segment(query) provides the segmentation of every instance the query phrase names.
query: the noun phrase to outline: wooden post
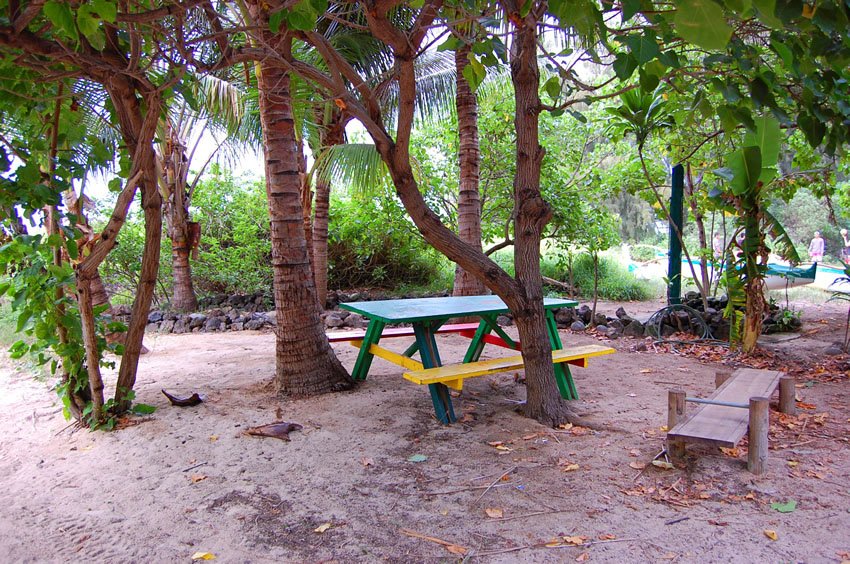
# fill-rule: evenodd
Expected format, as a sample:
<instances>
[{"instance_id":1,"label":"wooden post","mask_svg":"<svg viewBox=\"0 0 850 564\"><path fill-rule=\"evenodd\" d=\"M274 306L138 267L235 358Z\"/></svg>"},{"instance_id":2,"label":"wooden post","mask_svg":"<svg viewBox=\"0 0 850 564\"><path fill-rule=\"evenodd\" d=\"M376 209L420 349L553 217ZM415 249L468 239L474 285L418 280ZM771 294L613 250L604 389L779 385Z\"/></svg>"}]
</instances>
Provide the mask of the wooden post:
<instances>
[{"instance_id":1,"label":"wooden post","mask_svg":"<svg viewBox=\"0 0 850 564\"><path fill-rule=\"evenodd\" d=\"M668 393L668 412L667 425L668 431L674 428L679 421L683 418L685 411L685 402L686 394L684 390L670 390ZM673 441L667 440L667 446L668 454L675 458L684 456L685 447L683 441Z\"/></svg>"},{"instance_id":2,"label":"wooden post","mask_svg":"<svg viewBox=\"0 0 850 564\"><path fill-rule=\"evenodd\" d=\"M754 474L759 475L764 473L767 465L768 451L769 409L769 398L760 397L750 398L749 405L749 435L748 470Z\"/></svg>"},{"instance_id":3,"label":"wooden post","mask_svg":"<svg viewBox=\"0 0 850 564\"><path fill-rule=\"evenodd\" d=\"M788 414L792 414L796 413L796 400L795 381L793 377L787 376L780 377L779 385L780 397L779 408L782 413Z\"/></svg>"},{"instance_id":4,"label":"wooden post","mask_svg":"<svg viewBox=\"0 0 850 564\"><path fill-rule=\"evenodd\" d=\"M732 371L717 371L715 375L715 387L718 388L729 379L732 375Z\"/></svg>"}]
</instances>

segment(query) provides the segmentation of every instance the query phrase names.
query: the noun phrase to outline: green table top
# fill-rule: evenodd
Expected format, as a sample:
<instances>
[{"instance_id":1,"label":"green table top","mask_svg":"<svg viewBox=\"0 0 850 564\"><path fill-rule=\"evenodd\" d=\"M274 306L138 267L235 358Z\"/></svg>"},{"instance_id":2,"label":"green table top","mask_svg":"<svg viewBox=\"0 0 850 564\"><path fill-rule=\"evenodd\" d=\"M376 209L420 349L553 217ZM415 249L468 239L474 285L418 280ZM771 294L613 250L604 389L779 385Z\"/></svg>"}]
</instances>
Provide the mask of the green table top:
<instances>
[{"instance_id":1,"label":"green table top","mask_svg":"<svg viewBox=\"0 0 850 564\"><path fill-rule=\"evenodd\" d=\"M339 304L340 308L360 314L370 319L374 319L389 323L409 323L430 320L443 320L455 317L508 313L509 309L499 297L494 295L480 296L423 298L344 303ZM548 310L552 309L577 307L578 301L556 298L544 298L544 308Z\"/></svg>"}]
</instances>

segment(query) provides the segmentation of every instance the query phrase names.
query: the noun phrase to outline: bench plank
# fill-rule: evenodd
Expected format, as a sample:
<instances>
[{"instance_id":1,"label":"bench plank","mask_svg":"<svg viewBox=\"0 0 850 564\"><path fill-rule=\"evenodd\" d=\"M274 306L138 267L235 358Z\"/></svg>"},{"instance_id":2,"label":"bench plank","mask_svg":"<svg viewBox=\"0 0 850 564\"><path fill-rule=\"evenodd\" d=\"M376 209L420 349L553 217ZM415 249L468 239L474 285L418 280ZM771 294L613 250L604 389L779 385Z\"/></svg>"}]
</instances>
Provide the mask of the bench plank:
<instances>
[{"instance_id":1,"label":"bench plank","mask_svg":"<svg viewBox=\"0 0 850 564\"><path fill-rule=\"evenodd\" d=\"M344 331L327 333L329 342L342 342L361 341L365 338L366 330L356 330ZM443 333L462 333L470 331L475 331L479 325L478 323L466 323L462 324L446 324L433 331L438 334ZM381 338L409 337L414 337L414 331L412 327L393 327L382 330Z\"/></svg>"},{"instance_id":2,"label":"bench plank","mask_svg":"<svg viewBox=\"0 0 850 564\"><path fill-rule=\"evenodd\" d=\"M523 368L522 355L513 356L455 365L449 365L405 373L404 378L418 384L430 384L443 383L452 387L458 387L459 382L466 378L499 373ZM614 353L614 349L598 345L585 345L553 351L553 363L576 361L584 366L587 358Z\"/></svg>"},{"instance_id":3,"label":"bench plank","mask_svg":"<svg viewBox=\"0 0 850 564\"><path fill-rule=\"evenodd\" d=\"M681 440L733 448L747 432L749 417L748 409L716 405L701 404L692 415L668 431L668 440ZM733 403L748 403L751 397L770 397L776 390L783 373L778 371L751 369L738 369L729 379L718 388L708 399Z\"/></svg>"}]
</instances>

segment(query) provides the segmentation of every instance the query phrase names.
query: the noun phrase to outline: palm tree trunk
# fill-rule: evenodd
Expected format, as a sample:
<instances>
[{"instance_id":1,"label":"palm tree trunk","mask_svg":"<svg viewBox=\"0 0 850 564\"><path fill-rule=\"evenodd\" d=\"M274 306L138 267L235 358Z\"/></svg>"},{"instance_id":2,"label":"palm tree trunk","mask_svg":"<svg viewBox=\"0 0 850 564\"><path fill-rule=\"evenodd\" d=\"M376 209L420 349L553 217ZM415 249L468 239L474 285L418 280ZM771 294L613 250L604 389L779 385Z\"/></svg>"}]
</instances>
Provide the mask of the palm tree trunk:
<instances>
[{"instance_id":1,"label":"palm tree trunk","mask_svg":"<svg viewBox=\"0 0 850 564\"><path fill-rule=\"evenodd\" d=\"M328 288L328 246L329 204L331 185L326 179L317 177L315 186L316 190L312 237L313 261L314 276L319 304L326 308ZM343 116L341 112L332 109L332 117L327 124L319 124L321 128L321 144L317 154L331 147L342 144L345 140L344 133L346 124L349 118Z\"/></svg>"},{"instance_id":2,"label":"palm tree trunk","mask_svg":"<svg viewBox=\"0 0 850 564\"><path fill-rule=\"evenodd\" d=\"M189 243L185 238L181 239L172 239L172 266L173 292L171 302L172 308L178 311L191 312L197 310L198 303L193 284L190 260L189 261L190 249Z\"/></svg>"},{"instance_id":3,"label":"palm tree trunk","mask_svg":"<svg viewBox=\"0 0 850 564\"><path fill-rule=\"evenodd\" d=\"M277 320L275 383L280 393L298 396L314 395L351 388L354 383L335 355L327 339L321 319L304 232L299 173L300 150L296 141L289 76L284 66L272 56L261 61L258 83L260 94L260 113L263 130L267 191L269 206L275 303ZM291 37L285 32L274 36L268 30L267 15L257 2L250 2L250 8L256 22L260 26L265 44L274 45L287 56L291 49Z\"/></svg>"},{"instance_id":4,"label":"palm tree trunk","mask_svg":"<svg viewBox=\"0 0 850 564\"><path fill-rule=\"evenodd\" d=\"M478 130L478 110L476 97L462 73L464 68L468 63L468 55L472 48L465 44L455 52L456 80L456 104L458 124L459 148L458 155L459 169L458 218L458 232L460 239L481 251L481 208L479 192L479 166L480 156ZM455 272L453 295L458 296L480 295L488 293L486 287L482 281L458 265Z\"/></svg>"}]
</instances>

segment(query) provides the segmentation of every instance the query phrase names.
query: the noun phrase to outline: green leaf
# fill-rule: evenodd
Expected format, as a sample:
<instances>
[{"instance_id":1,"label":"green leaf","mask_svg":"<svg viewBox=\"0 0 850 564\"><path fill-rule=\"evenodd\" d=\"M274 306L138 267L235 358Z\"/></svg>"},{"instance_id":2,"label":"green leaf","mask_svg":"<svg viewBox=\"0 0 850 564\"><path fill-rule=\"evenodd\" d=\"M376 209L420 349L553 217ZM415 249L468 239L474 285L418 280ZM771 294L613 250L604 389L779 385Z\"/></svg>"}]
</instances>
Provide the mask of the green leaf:
<instances>
[{"instance_id":1,"label":"green leaf","mask_svg":"<svg viewBox=\"0 0 850 564\"><path fill-rule=\"evenodd\" d=\"M75 240L70 240L70 239L66 241L66 248L70 259L75 261L78 257L78 246Z\"/></svg>"},{"instance_id":2,"label":"green leaf","mask_svg":"<svg viewBox=\"0 0 850 564\"><path fill-rule=\"evenodd\" d=\"M625 37L625 42L628 46L632 54L639 64L644 64L656 58L660 53L657 43L654 36L647 34L642 35L632 34Z\"/></svg>"},{"instance_id":3,"label":"green leaf","mask_svg":"<svg viewBox=\"0 0 850 564\"><path fill-rule=\"evenodd\" d=\"M796 509L797 503L795 500L789 500L785 503L775 502L771 504L771 508L781 513L791 513Z\"/></svg>"},{"instance_id":4,"label":"green leaf","mask_svg":"<svg viewBox=\"0 0 850 564\"><path fill-rule=\"evenodd\" d=\"M428 458L428 456L421 454L416 454L409 456L407 459L408 462L420 463L426 461Z\"/></svg>"},{"instance_id":5,"label":"green leaf","mask_svg":"<svg viewBox=\"0 0 850 564\"><path fill-rule=\"evenodd\" d=\"M673 20L678 32L682 38L689 42L709 50L725 50L732 34L732 29L726 22L722 8L711 0L680 0L676 2L677 10Z\"/></svg>"},{"instance_id":6,"label":"green leaf","mask_svg":"<svg viewBox=\"0 0 850 564\"><path fill-rule=\"evenodd\" d=\"M810 146L817 147L821 144L826 133L826 127L819 119L808 114L800 114L797 121L799 127L803 132Z\"/></svg>"},{"instance_id":7,"label":"green leaf","mask_svg":"<svg viewBox=\"0 0 850 564\"><path fill-rule=\"evenodd\" d=\"M449 36L446 40L437 47L437 51L453 51L457 49L464 44L461 40L454 36Z\"/></svg>"},{"instance_id":8,"label":"green leaf","mask_svg":"<svg viewBox=\"0 0 850 564\"><path fill-rule=\"evenodd\" d=\"M272 13L269 18L269 27L270 31L274 34L278 34L280 32L280 28L281 24L284 20L287 10L281 9L277 11Z\"/></svg>"},{"instance_id":9,"label":"green leaf","mask_svg":"<svg viewBox=\"0 0 850 564\"><path fill-rule=\"evenodd\" d=\"M550 77L544 85L544 89L549 96L554 100L556 100L560 97L561 91L561 83L559 77Z\"/></svg>"},{"instance_id":10,"label":"green leaf","mask_svg":"<svg viewBox=\"0 0 850 564\"><path fill-rule=\"evenodd\" d=\"M643 67L639 71L639 81L642 89L647 92L653 92L660 82L659 76L646 71Z\"/></svg>"},{"instance_id":11,"label":"green leaf","mask_svg":"<svg viewBox=\"0 0 850 564\"><path fill-rule=\"evenodd\" d=\"M67 37L76 41L79 37L76 27L73 14L68 3L64 2L51 1L45 2L44 9L44 13L53 25L63 33Z\"/></svg>"},{"instance_id":12,"label":"green leaf","mask_svg":"<svg viewBox=\"0 0 850 564\"><path fill-rule=\"evenodd\" d=\"M779 123L773 116L765 115L755 119L756 131L747 133L744 138L744 146L757 146L761 149L762 167L773 167L778 161L778 159L782 137Z\"/></svg>"},{"instance_id":13,"label":"green leaf","mask_svg":"<svg viewBox=\"0 0 850 564\"><path fill-rule=\"evenodd\" d=\"M117 14L117 6L114 2L107 0L90 0L91 9L99 15L102 20L112 23L116 22Z\"/></svg>"},{"instance_id":14,"label":"green leaf","mask_svg":"<svg viewBox=\"0 0 850 564\"><path fill-rule=\"evenodd\" d=\"M631 53L619 52L616 56L615 60L612 65L614 71L617 77L621 80L626 80L631 77L638 65L637 61Z\"/></svg>"},{"instance_id":15,"label":"green leaf","mask_svg":"<svg viewBox=\"0 0 850 564\"><path fill-rule=\"evenodd\" d=\"M131 410L133 413L145 415L154 413L158 407L150 405L141 403L136 403L132 405Z\"/></svg>"},{"instance_id":16,"label":"green leaf","mask_svg":"<svg viewBox=\"0 0 850 564\"><path fill-rule=\"evenodd\" d=\"M765 24L770 27L776 29L783 27L782 21L776 17L776 0L753 0L753 4L758 14L759 19Z\"/></svg>"},{"instance_id":17,"label":"green leaf","mask_svg":"<svg viewBox=\"0 0 850 564\"><path fill-rule=\"evenodd\" d=\"M641 0L623 0L622 4L622 19L625 21L630 19L640 11L641 7Z\"/></svg>"},{"instance_id":18,"label":"green leaf","mask_svg":"<svg viewBox=\"0 0 850 564\"><path fill-rule=\"evenodd\" d=\"M100 24L100 16L95 12L90 4L82 4L77 12L77 25L80 30L93 47L98 50L102 50L105 45L105 36Z\"/></svg>"},{"instance_id":19,"label":"green leaf","mask_svg":"<svg viewBox=\"0 0 850 564\"><path fill-rule=\"evenodd\" d=\"M738 150L729 155L727 159L727 165L733 172L734 176L730 186L734 195L739 196L751 191L757 184L762 171L762 161L760 149L756 146L749 146Z\"/></svg>"}]
</instances>

